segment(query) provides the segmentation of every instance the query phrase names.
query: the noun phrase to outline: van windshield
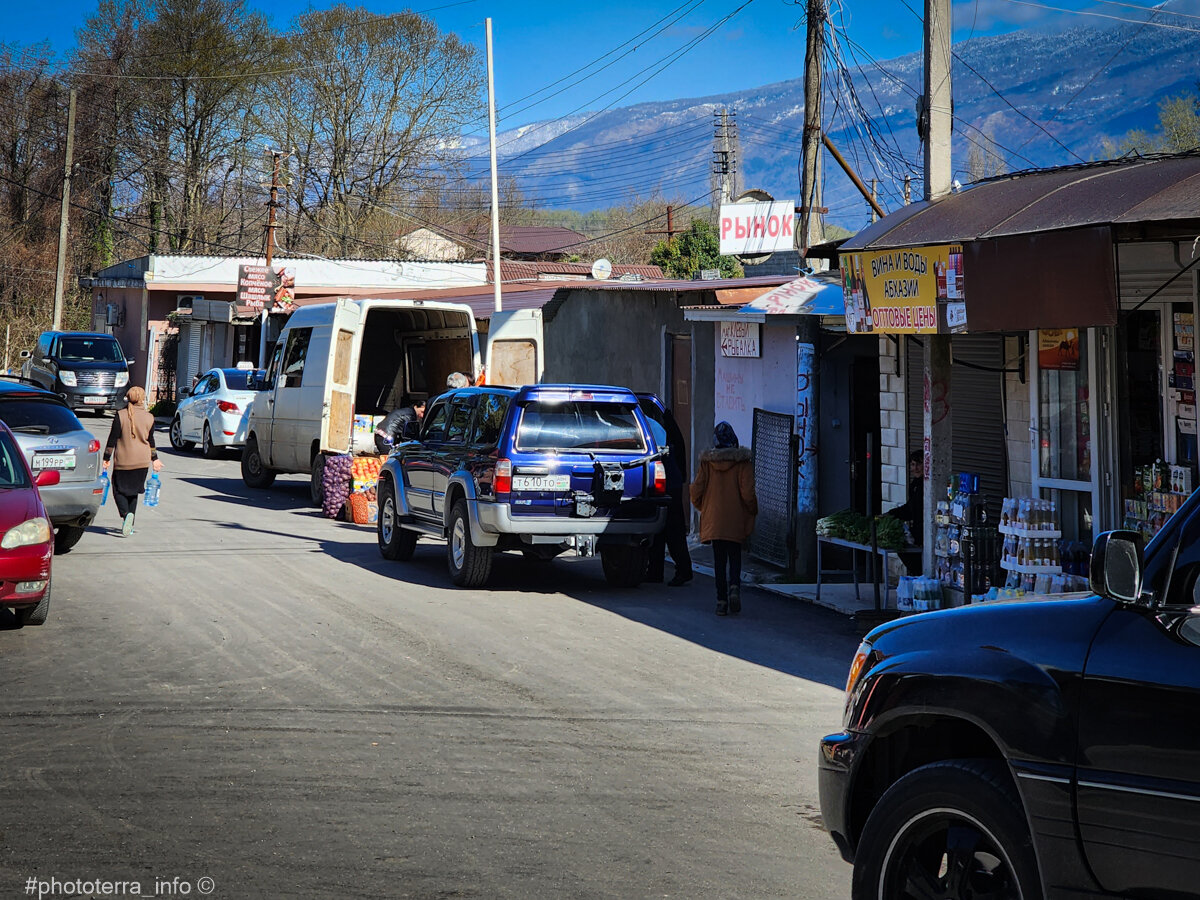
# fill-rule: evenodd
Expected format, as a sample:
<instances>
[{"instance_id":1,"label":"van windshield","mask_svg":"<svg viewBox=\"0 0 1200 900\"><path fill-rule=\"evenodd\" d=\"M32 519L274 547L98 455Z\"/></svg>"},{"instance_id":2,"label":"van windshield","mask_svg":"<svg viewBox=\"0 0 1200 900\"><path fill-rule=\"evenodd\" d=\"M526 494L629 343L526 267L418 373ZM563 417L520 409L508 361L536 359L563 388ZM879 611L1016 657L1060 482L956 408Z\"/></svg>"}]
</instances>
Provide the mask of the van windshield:
<instances>
[{"instance_id":1,"label":"van windshield","mask_svg":"<svg viewBox=\"0 0 1200 900\"><path fill-rule=\"evenodd\" d=\"M118 343L113 338L63 337L59 339L57 356L60 361L81 362L123 362L124 358Z\"/></svg>"},{"instance_id":2,"label":"van windshield","mask_svg":"<svg viewBox=\"0 0 1200 900\"><path fill-rule=\"evenodd\" d=\"M605 451L644 451L646 447L641 427L632 406L627 404L587 401L571 401L550 403L532 402L524 405L516 441L516 448L524 451L545 450Z\"/></svg>"}]
</instances>

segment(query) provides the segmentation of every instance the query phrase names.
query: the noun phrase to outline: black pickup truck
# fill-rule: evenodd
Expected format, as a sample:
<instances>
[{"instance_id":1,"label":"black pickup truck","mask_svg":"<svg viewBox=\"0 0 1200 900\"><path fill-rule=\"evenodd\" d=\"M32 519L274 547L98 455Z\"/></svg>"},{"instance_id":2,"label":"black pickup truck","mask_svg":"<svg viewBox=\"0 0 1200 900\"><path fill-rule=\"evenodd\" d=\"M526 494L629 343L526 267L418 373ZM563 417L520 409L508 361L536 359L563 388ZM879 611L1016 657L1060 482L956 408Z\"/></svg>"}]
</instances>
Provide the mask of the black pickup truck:
<instances>
[{"instance_id":1,"label":"black pickup truck","mask_svg":"<svg viewBox=\"0 0 1200 900\"><path fill-rule=\"evenodd\" d=\"M1139 534L1113 531L1098 537L1092 556L1090 597L987 603L900 619L869 633L851 663L842 731L821 740L819 780L823 818L843 856L854 864L853 895L856 900L1125 897L1164 900L1200 897L1200 496L1197 492L1143 551Z\"/></svg>"}]
</instances>

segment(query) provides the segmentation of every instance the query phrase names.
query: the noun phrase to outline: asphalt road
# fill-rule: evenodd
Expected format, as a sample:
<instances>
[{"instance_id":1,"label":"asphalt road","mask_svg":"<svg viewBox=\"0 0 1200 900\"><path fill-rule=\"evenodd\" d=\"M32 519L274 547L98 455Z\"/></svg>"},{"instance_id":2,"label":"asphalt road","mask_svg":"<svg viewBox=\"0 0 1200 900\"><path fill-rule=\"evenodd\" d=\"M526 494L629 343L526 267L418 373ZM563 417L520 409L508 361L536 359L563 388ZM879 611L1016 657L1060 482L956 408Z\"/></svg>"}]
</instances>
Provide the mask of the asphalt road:
<instances>
[{"instance_id":1,"label":"asphalt road","mask_svg":"<svg viewBox=\"0 0 1200 900\"><path fill-rule=\"evenodd\" d=\"M532 563L509 553L497 561L490 590L464 591L448 582L442 545L422 541L410 563L389 563L378 556L373 528L330 522L306 506L307 479L285 476L268 492L243 487L236 458L210 461L166 449L162 505L139 513L135 535L122 539L112 501L72 553L55 558L53 599L47 626L0 631L0 898L49 895L135 882L143 896L370 898L846 898L850 874L820 826L815 773L816 740L840 724L843 679L858 638L837 614L749 589L740 618L716 618L712 581L702 576L683 589L610 590L593 559ZM84 419L103 439L110 420Z\"/></svg>"}]
</instances>

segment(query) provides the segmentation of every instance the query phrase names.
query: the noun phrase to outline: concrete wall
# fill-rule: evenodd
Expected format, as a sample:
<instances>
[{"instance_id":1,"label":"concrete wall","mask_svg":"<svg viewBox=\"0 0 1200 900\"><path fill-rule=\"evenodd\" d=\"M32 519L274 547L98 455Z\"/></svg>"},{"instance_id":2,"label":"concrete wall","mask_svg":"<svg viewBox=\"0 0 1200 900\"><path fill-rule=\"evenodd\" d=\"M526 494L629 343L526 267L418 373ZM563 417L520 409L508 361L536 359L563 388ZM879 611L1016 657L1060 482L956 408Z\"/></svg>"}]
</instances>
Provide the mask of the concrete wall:
<instances>
[{"instance_id":1,"label":"concrete wall","mask_svg":"<svg viewBox=\"0 0 1200 900\"><path fill-rule=\"evenodd\" d=\"M763 325L760 329L761 358L733 358L721 356L719 323L712 326L712 344L715 390L711 396L714 421L728 421L734 428L742 444L750 447L753 436L753 410L757 408L795 416L796 396L796 331L794 325Z\"/></svg>"},{"instance_id":2,"label":"concrete wall","mask_svg":"<svg viewBox=\"0 0 1200 900\"><path fill-rule=\"evenodd\" d=\"M698 449L709 447L714 423L712 405L714 385L713 326L685 321L675 292L571 290L564 301L544 317L545 355L544 382L610 384L627 387L640 392L655 392L665 396L666 334L692 334L692 435L686 435L693 468ZM701 303L693 295L688 302Z\"/></svg>"}]
</instances>

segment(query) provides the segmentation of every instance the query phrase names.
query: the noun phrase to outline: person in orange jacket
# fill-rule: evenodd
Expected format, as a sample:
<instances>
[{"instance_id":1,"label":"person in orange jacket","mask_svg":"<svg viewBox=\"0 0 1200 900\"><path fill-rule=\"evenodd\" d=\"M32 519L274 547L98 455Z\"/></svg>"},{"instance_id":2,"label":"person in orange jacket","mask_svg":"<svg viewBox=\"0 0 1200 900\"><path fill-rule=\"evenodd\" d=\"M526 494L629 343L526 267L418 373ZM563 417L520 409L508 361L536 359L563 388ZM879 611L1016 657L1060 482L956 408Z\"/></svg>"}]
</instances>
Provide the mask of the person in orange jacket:
<instances>
[{"instance_id":1,"label":"person in orange jacket","mask_svg":"<svg viewBox=\"0 0 1200 900\"><path fill-rule=\"evenodd\" d=\"M738 438L730 423L722 421L714 428L714 447L700 453L699 472L690 490L692 504L700 511L700 540L712 544L717 594L716 615L738 614L741 608L740 593L741 555L742 545L752 532L758 507L755 491L753 457L750 449L739 445Z\"/></svg>"}]
</instances>

